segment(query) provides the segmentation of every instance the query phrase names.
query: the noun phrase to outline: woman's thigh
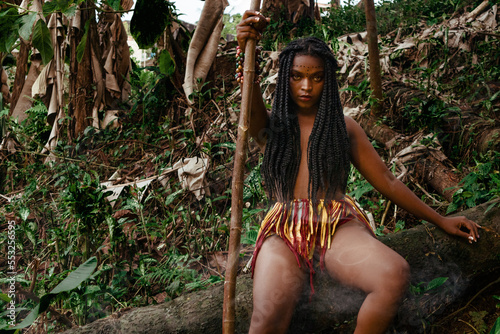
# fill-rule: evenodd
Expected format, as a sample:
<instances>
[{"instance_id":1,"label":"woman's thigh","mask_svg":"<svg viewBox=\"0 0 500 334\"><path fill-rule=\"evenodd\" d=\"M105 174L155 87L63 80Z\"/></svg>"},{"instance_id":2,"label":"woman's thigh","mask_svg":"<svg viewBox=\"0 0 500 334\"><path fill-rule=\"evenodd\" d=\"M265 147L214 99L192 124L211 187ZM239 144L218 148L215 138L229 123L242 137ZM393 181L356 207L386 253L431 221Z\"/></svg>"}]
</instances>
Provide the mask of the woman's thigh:
<instances>
[{"instance_id":1,"label":"woman's thigh","mask_svg":"<svg viewBox=\"0 0 500 334\"><path fill-rule=\"evenodd\" d=\"M286 329L290 320L297 302L302 292L305 282L308 278L308 275L304 269L299 267L295 256L282 239L276 236L272 236L265 240L259 253L256 262L254 270L253 293L254 307L252 319L252 328L258 332L259 327L266 328L273 327Z\"/></svg>"},{"instance_id":2,"label":"woman's thigh","mask_svg":"<svg viewBox=\"0 0 500 334\"><path fill-rule=\"evenodd\" d=\"M355 219L339 227L335 233L331 247L325 254L325 265L330 275L334 277L343 283L360 289L367 293L383 289L404 290L408 284L409 267L406 261L397 253L375 238L373 236L365 225Z\"/></svg>"}]
</instances>

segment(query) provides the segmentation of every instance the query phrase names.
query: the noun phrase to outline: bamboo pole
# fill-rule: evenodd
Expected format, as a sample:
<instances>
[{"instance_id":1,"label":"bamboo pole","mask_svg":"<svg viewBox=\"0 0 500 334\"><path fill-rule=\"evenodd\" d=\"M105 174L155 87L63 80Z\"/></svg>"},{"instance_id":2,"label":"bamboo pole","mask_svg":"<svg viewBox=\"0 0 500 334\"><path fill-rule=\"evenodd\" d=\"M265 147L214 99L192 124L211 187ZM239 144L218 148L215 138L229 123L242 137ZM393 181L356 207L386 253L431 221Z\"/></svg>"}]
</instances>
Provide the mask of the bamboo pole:
<instances>
[{"instance_id":1,"label":"bamboo pole","mask_svg":"<svg viewBox=\"0 0 500 334\"><path fill-rule=\"evenodd\" d=\"M232 193L231 214L228 256L224 287L223 314L223 334L233 334L235 327L235 298L236 278L238 269L242 220L243 196L243 184L244 168L247 155L249 120L251 108L252 95L255 67L255 53L256 41L252 39L248 39L245 48L244 77L242 93L242 97L234 162L232 185ZM258 11L260 7L260 0L251 0L250 10Z\"/></svg>"}]
</instances>

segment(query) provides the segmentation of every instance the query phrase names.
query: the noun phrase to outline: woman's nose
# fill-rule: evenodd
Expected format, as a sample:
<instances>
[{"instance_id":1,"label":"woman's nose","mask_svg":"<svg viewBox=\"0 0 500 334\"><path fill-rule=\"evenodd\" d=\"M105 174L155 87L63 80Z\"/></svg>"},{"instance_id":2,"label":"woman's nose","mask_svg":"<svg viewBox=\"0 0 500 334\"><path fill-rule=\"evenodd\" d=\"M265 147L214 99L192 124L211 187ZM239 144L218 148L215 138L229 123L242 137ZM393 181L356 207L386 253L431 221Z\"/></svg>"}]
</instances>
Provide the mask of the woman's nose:
<instances>
[{"instance_id":1,"label":"woman's nose","mask_svg":"<svg viewBox=\"0 0 500 334\"><path fill-rule=\"evenodd\" d=\"M304 78L302 81L302 83L301 88L306 91L308 91L312 89L312 84L309 78Z\"/></svg>"}]
</instances>

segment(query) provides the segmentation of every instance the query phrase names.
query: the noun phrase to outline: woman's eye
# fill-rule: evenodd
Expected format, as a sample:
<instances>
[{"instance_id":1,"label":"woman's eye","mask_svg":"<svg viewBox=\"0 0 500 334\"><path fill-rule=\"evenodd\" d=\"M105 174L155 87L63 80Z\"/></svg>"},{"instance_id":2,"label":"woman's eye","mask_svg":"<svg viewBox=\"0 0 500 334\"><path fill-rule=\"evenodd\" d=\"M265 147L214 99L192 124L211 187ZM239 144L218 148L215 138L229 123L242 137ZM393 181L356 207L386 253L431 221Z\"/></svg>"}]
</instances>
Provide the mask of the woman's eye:
<instances>
[{"instance_id":1,"label":"woman's eye","mask_svg":"<svg viewBox=\"0 0 500 334\"><path fill-rule=\"evenodd\" d=\"M315 82L321 82L323 79L323 77L321 76L316 76L313 78Z\"/></svg>"},{"instance_id":2,"label":"woman's eye","mask_svg":"<svg viewBox=\"0 0 500 334\"><path fill-rule=\"evenodd\" d=\"M295 74L292 74L292 79L295 80L300 80L300 76Z\"/></svg>"}]
</instances>

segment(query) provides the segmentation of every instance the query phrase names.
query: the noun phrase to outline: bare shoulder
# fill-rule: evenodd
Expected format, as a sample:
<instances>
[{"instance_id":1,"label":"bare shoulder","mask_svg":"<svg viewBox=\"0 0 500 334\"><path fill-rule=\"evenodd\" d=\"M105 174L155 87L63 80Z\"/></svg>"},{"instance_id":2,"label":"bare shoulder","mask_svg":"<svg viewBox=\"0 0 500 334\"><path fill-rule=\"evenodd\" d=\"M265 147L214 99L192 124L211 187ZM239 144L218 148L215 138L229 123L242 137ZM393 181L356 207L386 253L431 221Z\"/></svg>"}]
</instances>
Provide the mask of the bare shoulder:
<instances>
[{"instance_id":1,"label":"bare shoulder","mask_svg":"<svg viewBox=\"0 0 500 334\"><path fill-rule=\"evenodd\" d=\"M358 136L361 134L364 134L364 132L360 125L353 119L349 116L344 115L344 118L348 135L350 138Z\"/></svg>"}]
</instances>

